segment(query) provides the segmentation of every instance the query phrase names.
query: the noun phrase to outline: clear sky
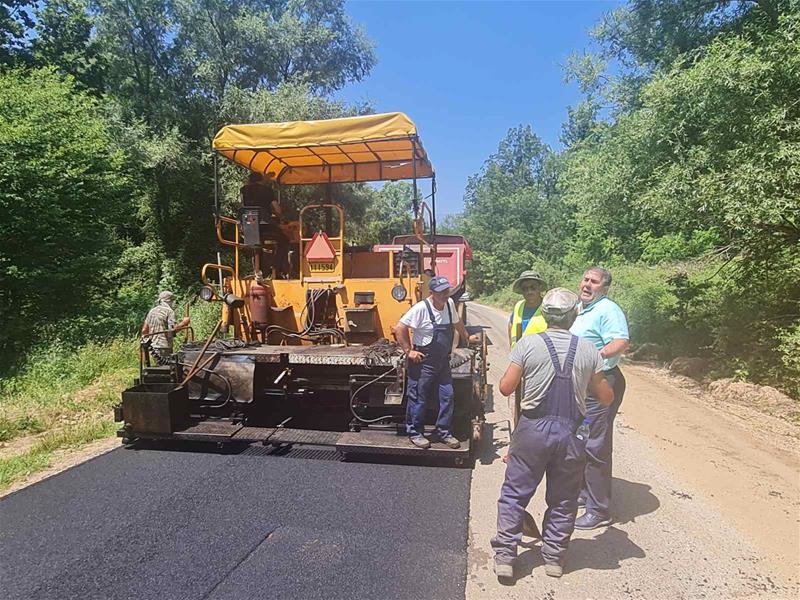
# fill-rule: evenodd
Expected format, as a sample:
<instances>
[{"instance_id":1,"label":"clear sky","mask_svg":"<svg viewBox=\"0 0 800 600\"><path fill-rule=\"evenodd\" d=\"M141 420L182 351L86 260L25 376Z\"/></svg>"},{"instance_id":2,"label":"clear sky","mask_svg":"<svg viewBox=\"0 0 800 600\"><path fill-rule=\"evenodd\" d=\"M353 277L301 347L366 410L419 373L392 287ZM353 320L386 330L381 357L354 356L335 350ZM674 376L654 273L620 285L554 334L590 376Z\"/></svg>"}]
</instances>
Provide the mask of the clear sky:
<instances>
[{"instance_id":1,"label":"clear sky","mask_svg":"<svg viewBox=\"0 0 800 600\"><path fill-rule=\"evenodd\" d=\"M378 112L403 111L416 122L423 142L437 172L437 211L440 216L461 211L466 178L477 172L511 127L528 123L545 142L557 148L562 123L566 120L567 107L580 99L576 85L564 83L562 66L571 52L583 50L590 43L589 31L603 14L621 3L614 1L449 2L349 0L347 10L354 22L361 24L376 45L378 63L365 81L347 86L337 97L352 101L369 100Z\"/></svg>"}]
</instances>

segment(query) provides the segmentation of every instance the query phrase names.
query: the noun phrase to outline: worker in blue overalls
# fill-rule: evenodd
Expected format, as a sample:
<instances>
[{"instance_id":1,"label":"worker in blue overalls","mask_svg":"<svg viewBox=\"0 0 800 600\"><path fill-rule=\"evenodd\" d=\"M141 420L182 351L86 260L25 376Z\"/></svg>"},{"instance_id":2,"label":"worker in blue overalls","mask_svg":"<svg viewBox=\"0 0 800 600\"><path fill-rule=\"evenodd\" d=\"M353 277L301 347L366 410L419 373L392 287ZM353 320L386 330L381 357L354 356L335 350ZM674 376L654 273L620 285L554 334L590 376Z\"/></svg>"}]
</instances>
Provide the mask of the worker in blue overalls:
<instances>
[{"instance_id":1,"label":"worker in blue overalls","mask_svg":"<svg viewBox=\"0 0 800 600\"><path fill-rule=\"evenodd\" d=\"M524 511L543 477L547 473L546 511L542 528L542 554L547 576L561 577L566 552L574 526L585 461L585 443L589 433L589 424L584 420L587 394L606 406L613 401L613 392L603 376L603 361L593 343L570 334L569 329L578 315L579 299L575 293L564 288L555 288L547 293L542 302L542 312L549 328L545 332L524 337L516 344L510 355L510 363L500 382L499 391L508 397L525 377L520 419L512 435L505 477L498 503L497 534L491 541L495 552L495 571L499 579L513 578L513 565L522 533Z\"/></svg>"},{"instance_id":2,"label":"worker in blue overalls","mask_svg":"<svg viewBox=\"0 0 800 600\"><path fill-rule=\"evenodd\" d=\"M461 340L479 341L478 335L470 337L461 321L453 301L450 297L451 285L446 277L439 276L429 279L430 296L413 306L400 320L394 329L398 343L406 353L408 361L406 430L412 444L420 448L428 448L432 445L424 435L424 423L426 409L438 395L439 404L435 432L437 439L452 449L460 447L460 442L451 432L454 404L450 360L454 339L454 331L458 332ZM413 339L409 331L413 329Z\"/></svg>"}]
</instances>

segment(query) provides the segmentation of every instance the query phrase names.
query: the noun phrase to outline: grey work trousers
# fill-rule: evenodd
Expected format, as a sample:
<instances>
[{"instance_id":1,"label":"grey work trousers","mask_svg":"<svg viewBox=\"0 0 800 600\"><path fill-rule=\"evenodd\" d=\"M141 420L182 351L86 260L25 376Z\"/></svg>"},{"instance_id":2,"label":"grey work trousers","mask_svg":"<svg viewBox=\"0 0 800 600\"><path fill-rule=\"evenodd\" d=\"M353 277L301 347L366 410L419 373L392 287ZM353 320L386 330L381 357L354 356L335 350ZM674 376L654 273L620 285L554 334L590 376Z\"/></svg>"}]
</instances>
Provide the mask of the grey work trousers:
<instances>
[{"instance_id":1,"label":"grey work trousers","mask_svg":"<svg viewBox=\"0 0 800 600\"><path fill-rule=\"evenodd\" d=\"M574 526L577 510L577 498L579 494L585 460L584 446L574 435L575 424L566 419L554 417L530 418L523 415L512 435L508 456L505 479L498 502L497 533L491 542L496 554L496 562L510 564L517 555L517 547L521 539L524 511L546 473L546 499L547 506L542 527L542 555L545 562L562 564Z\"/></svg>"},{"instance_id":2,"label":"grey work trousers","mask_svg":"<svg viewBox=\"0 0 800 600\"><path fill-rule=\"evenodd\" d=\"M626 387L626 382L618 366L605 372L606 378L614 393L614 399L611 405L607 407L600 404L592 398L587 398L587 418L591 419L590 434L586 446L586 462L582 495L586 499L586 511L606 518L610 516L613 452L613 434L614 420L621 405Z\"/></svg>"}]
</instances>

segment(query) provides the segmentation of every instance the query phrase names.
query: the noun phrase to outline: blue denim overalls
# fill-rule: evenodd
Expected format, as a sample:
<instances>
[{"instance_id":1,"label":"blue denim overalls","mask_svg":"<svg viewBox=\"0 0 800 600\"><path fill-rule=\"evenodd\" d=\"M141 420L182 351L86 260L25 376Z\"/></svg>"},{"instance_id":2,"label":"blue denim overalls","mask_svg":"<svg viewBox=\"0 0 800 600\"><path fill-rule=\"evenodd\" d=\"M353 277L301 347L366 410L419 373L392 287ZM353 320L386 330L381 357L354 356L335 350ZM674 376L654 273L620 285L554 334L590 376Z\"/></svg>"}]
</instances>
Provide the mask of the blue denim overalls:
<instances>
[{"instance_id":1,"label":"blue denim overalls","mask_svg":"<svg viewBox=\"0 0 800 600\"><path fill-rule=\"evenodd\" d=\"M542 402L535 409L523 411L512 437L508 457L505 479L498 504L497 535L491 540L498 562L510 564L516 556L518 544L522 536L523 513L544 475L547 474L546 509L542 529L542 555L546 563L562 564L574 526L577 509L577 499L580 489L585 461L585 442L577 439L574 434L583 417L576 403L572 376L573 364L579 337L572 336L563 367L559 366L557 354L552 342L546 333L539 334L546 345L555 371L555 375Z\"/></svg>"},{"instance_id":2,"label":"blue denim overalls","mask_svg":"<svg viewBox=\"0 0 800 600\"><path fill-rule=\"evenodd\" d=\"M453 389L450 365L450 357L454 334L449 299L446 303L449 324L436 324L433 311L427 298L424 301L430 320L433 325L433 337L431 342L424 346L413 348L425 355L421 363L408 362L406 432L412 437L424 434L425 409L438 395L439 405L438 416L436 422L436 433L443 438L449 436L453 413Z\"/></svg>"}]
</instances>

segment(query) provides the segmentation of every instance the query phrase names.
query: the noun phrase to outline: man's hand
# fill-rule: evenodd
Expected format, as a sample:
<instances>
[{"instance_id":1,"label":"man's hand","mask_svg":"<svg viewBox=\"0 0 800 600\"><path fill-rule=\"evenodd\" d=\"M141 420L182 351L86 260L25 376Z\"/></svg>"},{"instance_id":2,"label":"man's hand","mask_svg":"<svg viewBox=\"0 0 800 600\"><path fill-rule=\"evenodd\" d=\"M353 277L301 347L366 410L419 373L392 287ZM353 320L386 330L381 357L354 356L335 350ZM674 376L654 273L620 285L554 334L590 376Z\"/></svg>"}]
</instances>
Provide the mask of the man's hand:
<instances>
[{"instance_id":1,"label":"man's hand","mask_svg":"<svg viewBox=\"0 0 800 600\"><path fill-rule=\"evenodd\" d=\"M410 350L407 354L408 361L415 363L419 363L423 360L425 355L418 351L414 350Z\"/></svg>"},{"instance_id":2,"label":"man's hand","mask_svg":"<svg viewBox=\"0 0 800 600\"><path fill-rule=\"evenodd\" d=\"M468 344L471 345L478 345L481 341L481 335L479 334L474 334L469 336L468 340Z\"/></svg>"}]
</instances>

